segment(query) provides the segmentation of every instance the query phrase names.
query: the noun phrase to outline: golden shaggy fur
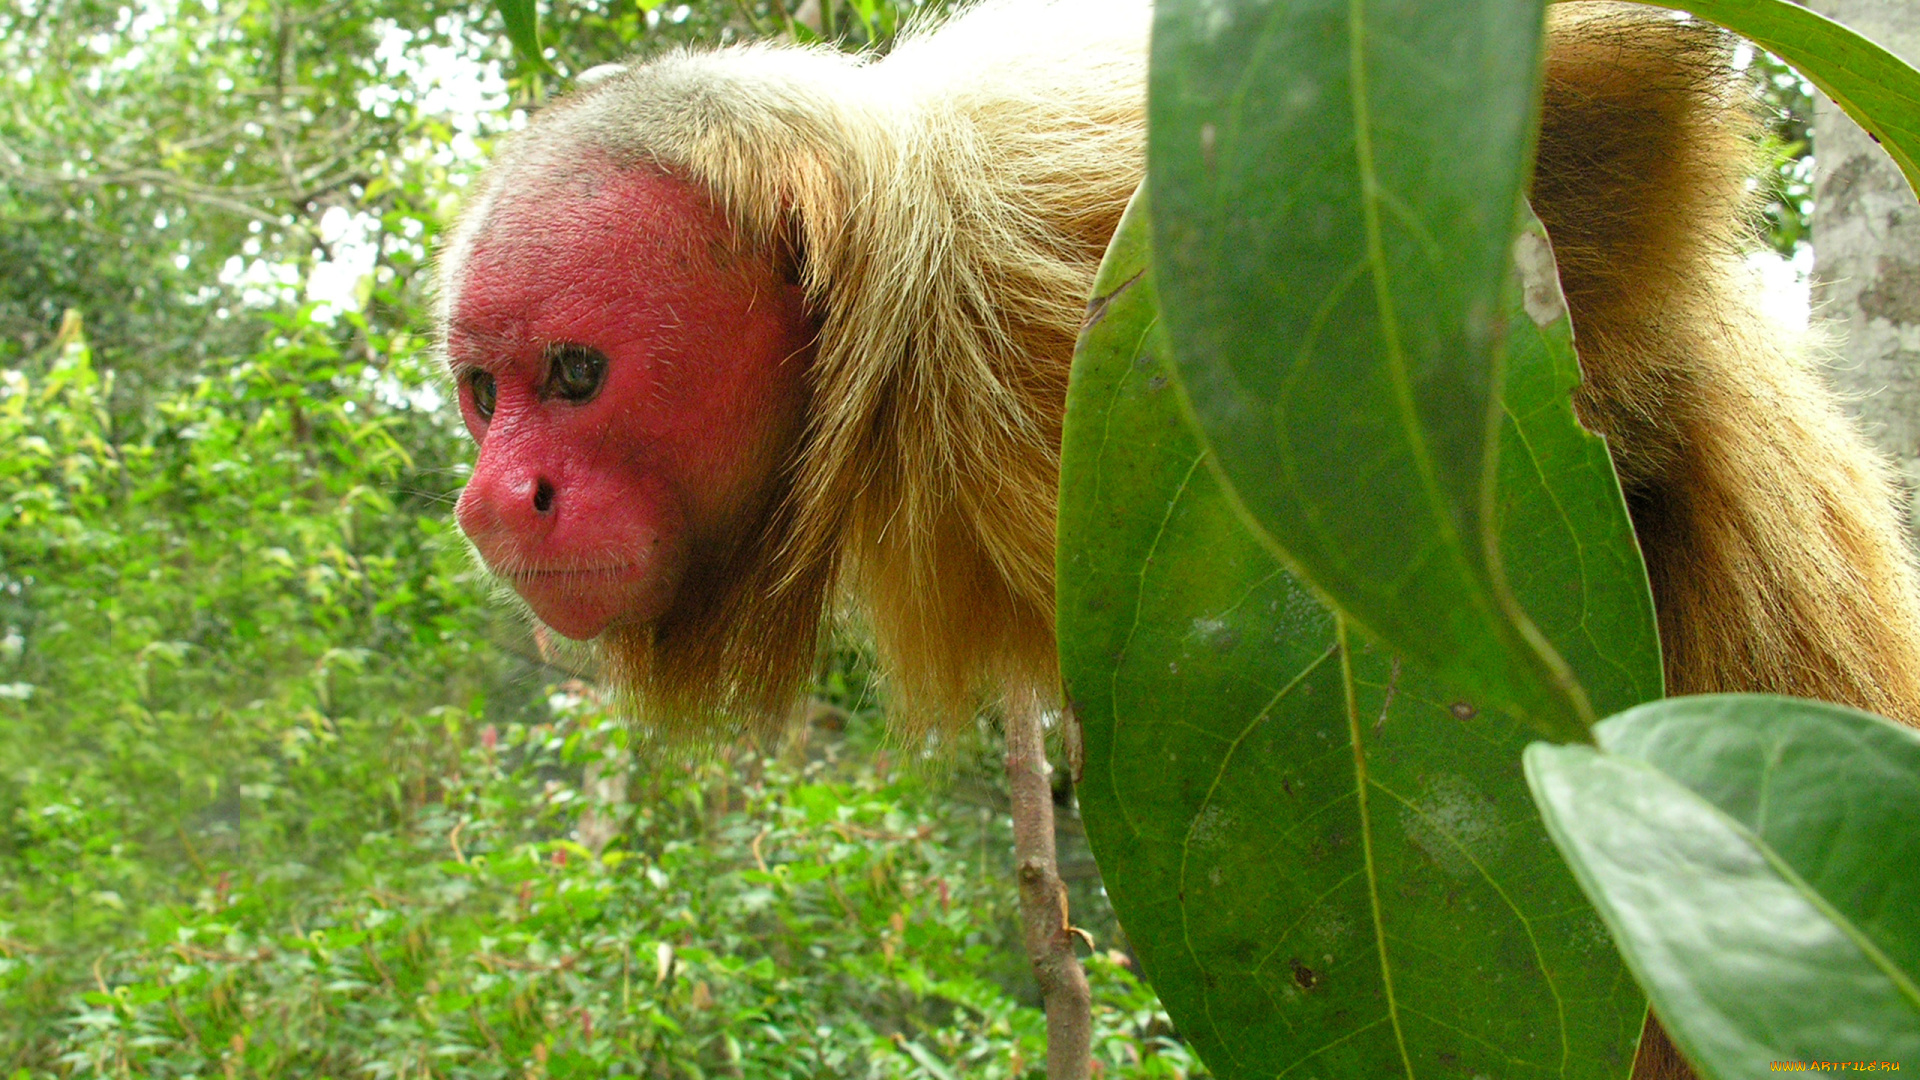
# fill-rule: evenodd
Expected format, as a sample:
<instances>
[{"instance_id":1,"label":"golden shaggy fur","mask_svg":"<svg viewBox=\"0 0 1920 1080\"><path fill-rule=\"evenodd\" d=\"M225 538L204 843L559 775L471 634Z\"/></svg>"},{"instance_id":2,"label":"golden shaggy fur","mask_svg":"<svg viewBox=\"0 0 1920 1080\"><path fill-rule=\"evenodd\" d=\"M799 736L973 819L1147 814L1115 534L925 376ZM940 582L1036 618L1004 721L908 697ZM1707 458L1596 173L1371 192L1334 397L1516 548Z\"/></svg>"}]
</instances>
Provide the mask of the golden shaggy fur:
<instances>
[{"instance_id":1,"label":"golden shaggy fur","mask_svg":"<svg viewBox=\"0 0 1920 1080\"><path fill-rule=\"evenodd\" d=\"M811 424L793 458L780 507L703 603L647 631L617 630L603 644L616 672L661 725L709 722L714 713L750 723L779 715L811 676L826 606L848 595L873 632L898 714L918 722L970 719L982 695L1012 684L1050 689L1057 683L1053 642L1053 535L1061 420L1069 362L1097 262L1142 172L1145 4L985 4L873 62L828 50L761 46L669 56L609 78L555 106L503 150L450 247L442 277L456 279L460 253L498 192L514 190L516 178L577 159L581 145L701 182L733 219L746 243L793 249L821 328L813 369Z\"/></svg>"},{"instance_id":2,"label":"golden shaggy fur","mask_svg":"<svg viewBox=\"0 0 1920 1080\"><path fill-rule=\"evenodd\" d=\"M504 148L448 251L446 278L495 197L526 176L565 166L583 146L703 184L749 244L792 252L820 324L810 425L788 464L776 510L698 602L650 631L614 632L604 643L613 667L657 719L778 716L808 680L829 605L847 597L872 629L899 713L922 721L967 719L983 696L1010 685L1053 687L1053 523L1061 413L1071 349L1103 246L1142 173L1145 2L1062 0L1051 4L988 2L873 61L820 49L762 46L674 54L605 78L554 107ZM1749 238L1755 127L1721 33L1631 4L1583 3L1555 7L1535 203L1555 242L1589 380L1577 399L1584 418L1612 439L1656 589L1671 692L1766 690L1850 703L1913 723L1920 718L1920 612L1887 470L1848 422L1814 368L1806 335L1766 319L1740 256Z\"/></svg>"},{"instance_id":3,"label":"golden shaggy fur","mask_svg":"<svg viewBox=\"0 0 1920 1080\"><path fill-rule=\"evenodd\" d=\"M1913 570L1887 466L1863 441L1817 370L1807 332L1777 324L1762 313L1742 253L1751 236L1747 184L1754 162L1754 131L1739 82L1724 77L1724 35L1652 13L1603 5L1574 5L1555 23L1534 202L1553 239L1574 320L1586 380L1576 399L1586 421L1607 435L1629 497L1656 598L1670 694L1758 690L1844 703L1920 724L1920 627Z\"/></svg>"}]
</instances>

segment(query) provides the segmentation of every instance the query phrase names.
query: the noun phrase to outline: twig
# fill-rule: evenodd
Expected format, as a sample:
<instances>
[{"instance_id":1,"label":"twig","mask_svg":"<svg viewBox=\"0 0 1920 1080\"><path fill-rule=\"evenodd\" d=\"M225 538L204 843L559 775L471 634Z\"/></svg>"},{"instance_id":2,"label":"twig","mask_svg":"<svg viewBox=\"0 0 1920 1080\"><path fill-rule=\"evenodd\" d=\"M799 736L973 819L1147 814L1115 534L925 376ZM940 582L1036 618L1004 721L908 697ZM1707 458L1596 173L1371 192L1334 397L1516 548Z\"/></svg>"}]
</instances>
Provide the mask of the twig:
<instances>
[{"instance_id":1,"label":"twig","mask_svg":"<svg viewBox=\"0 0 1920 1080\"><path fill-rule=\"evenodd\" d=\"M171 1014L180 1028L197 1050L204 1054L205 1049L198 1030L191 1024L178 1004L177 996L170 994L167 999L167 1004Z\"/></svg>"},{"instance_id":2,"label":"twig","mask_svg":"<svg viewBox=\"0 0 1920 1080\"><path fill-rule=\"evenodd\" d=\"M794 30L794 19L792 14L784 0L772 0L772 7L781 21L786 37L791 40L797 39Z\"/></svg>"},{"instance_id":3,"label":"twig","mask_svg":"<svg viewBox=\"0 0 1920 1080\"><path fill-rule=\"evenodd\" d=\"M1025 946L1044 1000L1048 1037L1048 1080L1088 1080L1091 1074L1091 995L1086 976L1072 949L1066 887L1059 875L1055 848L1053 804L1041 707L1030 692L1011 697L1005 710L1006 762L1010 788L1019 892Z\"/></svg>"},{"instance_id":4,"label":"twig","mask_svg":"<svg viewBox=\"0 0 1920 1080\"><path fill-rule=\"evenodd\" d=\"M892 843L901 843L928 840L933 832L931 825L923 825L911 833L901 833L865 828L843 822L830 822L827 827L849 842L855 838Z\"/></svg>"},{"instance_id":5,"label":"twig","mask_svg":"<svg viewBox=\"0 0 1920 1080\"><path fill-rule=\"evenodd\" d=\"M380 958L371 940L362 941L362 947L364 954L388 991L392 992L396 990L396 984L392 975Z\"/></svg>"},{"instance_id":6,"label":"twig","mask_svg":"<svg viewBox=\"0 0 1920 1080\"><path fill-rule=\"evenodd\" d=\"M251 953L237 953L209 950L181 942L176 942L169 948L184 961L237 964L247 964L264 962L272 956L271 950L264 946Z\"/></svg>"},{"instance_id":7,"label":"twig","mask_svg":"<svg viewBox=\"0 0 1920 1080\"><path fill-rule=\"evenodd\" d=\"M203 878L212 876L210 870L197 850L183 824L177 824L176 829L184 847L185 851L193 865L198 869Z\"/></svg>"},{"instance_id":8,"label":"twig","mask_svg":"<svg viewBox=\"0 0 1920 1080\"><path fill-rule=\"evenodd\" d=\"M842 910L849 924L857 926L859 922L857 914L843 891L837 882L834 872L822 857L818 864L828 869L828 873L823 880L834 898Z\"/></svg>"},{"instance_id":9,"label":"twig","mask_svg":"<svg viewBox=\"0 0 1920 1080\"><path fill-rule=\"evenodd\" d=\"M737 6L746 22L748 29L757 35L766 36L766 30L752 10L746 0L734 0Z\"/></svg>"},{"instance_id":10,"label":"twig","mask_svg":"<svg viewBox=\"0 0 1920 1080\"><path fill-rule=\"evenodd\" d=\"M474 958L491 972L495 965L511 970L538 973L564 972L575 968L580 958L576 955L570 954L552 962L525 961L486 952L474 954Z\"/></svg>"},{"instance_id":11,"label":"twig","mask_svg":"<svg viewBox=\"0 0 1920 1080\"><path fill-rule=\"evenodd\" d=\"M469 1012L478 1029L488 1043L491 1051L497 1060L503 1055L503 1049L497 1037L486 1021L476 1005L469 1005Z\"/></svg>"}]
</instances>

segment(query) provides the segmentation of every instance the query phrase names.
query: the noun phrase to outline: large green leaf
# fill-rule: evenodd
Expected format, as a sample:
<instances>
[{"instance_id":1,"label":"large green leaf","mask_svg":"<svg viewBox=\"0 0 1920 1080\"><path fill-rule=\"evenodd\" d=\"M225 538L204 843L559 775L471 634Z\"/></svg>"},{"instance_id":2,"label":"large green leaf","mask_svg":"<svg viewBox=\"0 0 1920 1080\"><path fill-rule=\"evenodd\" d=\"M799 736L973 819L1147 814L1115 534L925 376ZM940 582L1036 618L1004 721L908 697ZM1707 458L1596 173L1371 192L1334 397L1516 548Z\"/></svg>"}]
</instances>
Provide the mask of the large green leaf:
<instances>
[{"instance_id":1,"label":"large green leaf","mask_svg":"<svg viewBox=\"0 0 1920 1080\"><path fill-rule=\"evenodd\" d=\"M1584 741L1592 713L1567 667L1510 601L1491 551L1495 392L1499 381L1511 220L1519 206L1530 155L1545 0L1164 0L1156 6L1149 94L1149 181L1156 198L1154 252L1166 293L1166 334L1199 423L1241 507L1291 564L1357 624L1442 675L1478 706L1526 718L1555 739Z\"/></svg>"},{"instance_id":2,"label":"large green leaf","mask_svg":"<svg viewBox=\"0 0 1920 1080\"><path fill-rule=\"evenodd\" d=\"M1781 698L1729 695L1659 701L1609 719L1595 729L1601 749L1534 745L1525 754L1528 775L1550 831L1604 917L1675 1041L1708 1075L1728 1080L1760 1075L1778 1061L1889 1062L1920 1067L1920 759L1920 734L1874 716L1831 705Z\"/></svg>"},{"instance_id":3,"label":"large green leaf","mask_svg":"<svg viewBox=\"0 0 1920 1080\"><path fill-rule=\"evenodd\" d=\"M1920 192L1920 71L1849 28L1788 0L1663 0L1657 5L1683 10L1725 26L1788 61L1853 118L1890 154L1916 192Z\"/></svg>"},{"instance_id":4,"label":"large green leaf","mask_svg":"<svg viewBox=\"0 0 1920 1080\"><path fill-rule=\"evenodd\" d=\"M1133 207L1108 253L1073 373L1064 441L1058 586L1062 668L1087 749L1080 791L1083 818L1115 908L1169 1012L1219 1076L1621 1077L1638 1036L1643 1004L1595 916L1541 829L1516 762L1529 735L1517 720L1475 709L1430 672L1336 626L1335 619L1252 532L1207 464L1159 337L1144 207ZM1516 335L1502 440L1500 510L1516 588L1604 709L1620 709L1660 694L1660 663L1646 583L1605 448L1576 425L1567 396L1578 374L1548 266L1530 296L1545 324Z\"/></svg>"},{"instance_id":5,"label":"large green leaf","mask_svg":"<svg viewBox=\"0 0 1920 1080\"><path fill-rule=\"evenodd\" d=\"M1572 408L1572 392L1582 379L1572 331L1545 227L1528 211L1523 213L1514 246L1515 268L1502 304L1510 329L1500 410L1497 485L1497 549L1512 594L1551 646L1568 663L1594 708L1605 715L1664 695L1663 669L1651 588L1622 491L1604 440L1582 428Z\"/></svg>"}]
</instances>

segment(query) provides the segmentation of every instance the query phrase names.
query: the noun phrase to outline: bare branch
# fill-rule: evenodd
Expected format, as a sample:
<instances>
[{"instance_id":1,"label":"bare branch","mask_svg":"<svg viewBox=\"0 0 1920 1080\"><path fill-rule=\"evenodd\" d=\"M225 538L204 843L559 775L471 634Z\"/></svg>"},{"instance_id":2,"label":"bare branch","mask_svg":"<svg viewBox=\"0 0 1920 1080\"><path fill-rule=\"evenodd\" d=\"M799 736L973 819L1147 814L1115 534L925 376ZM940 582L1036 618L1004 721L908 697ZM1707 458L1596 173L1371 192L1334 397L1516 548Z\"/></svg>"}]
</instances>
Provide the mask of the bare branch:
<instances>
[{"instance_id":1,"label":"bare branch","mask_svg":"<svg viewBox=\"0 0 1920 1080\"><path fill-rule=\"evenodd\" d=\"M1030 691L1011 698L1006 705L1006 764L1011 795L1018 883L1026 949L1043 996L1048 1032L1048 1080L1088 1080L1091 1074L1091 993L1085 974L1072 948L1073 932L1068 917L1068 896L1059 874L1055 846L1053 804L1042 711Z\"/></svg>"}]
</instances>

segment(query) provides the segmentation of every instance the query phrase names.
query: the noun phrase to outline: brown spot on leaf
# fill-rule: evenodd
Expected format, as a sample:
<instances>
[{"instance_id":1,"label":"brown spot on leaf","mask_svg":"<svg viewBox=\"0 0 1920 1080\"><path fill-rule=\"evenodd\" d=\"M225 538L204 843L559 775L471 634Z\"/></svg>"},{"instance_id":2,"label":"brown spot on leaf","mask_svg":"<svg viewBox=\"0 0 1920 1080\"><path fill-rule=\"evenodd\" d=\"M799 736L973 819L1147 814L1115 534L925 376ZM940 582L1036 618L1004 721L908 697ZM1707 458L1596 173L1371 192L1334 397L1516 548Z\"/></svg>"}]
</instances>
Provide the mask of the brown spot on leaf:
<instances>
[{"instance_id":1,"label":"brown spot on leaf","mask_svg":"<svg viewBox=\"0 0 1920 1080\"><path fill-rule=\"evenodd\" d=\"M1297 958L1293 958L1289 961L1291 968L1293 980L1301 989L1311 991L1318 985L1319 979L1318 974Z\"/></svg>"},{"instance_id":2,"label":"brown spot on leaf","mask_svg":"<svg viewBox=\"0 0 1920 1080\"><path fill-rule=\"evenodd\" d=\"M1131 276L1110 292L1093 298L1089 304L1081 329L1083 334L1104 319L1112 303L1135 285L1143 278L1145 270L1141 269Z\"/></svg>"},{"instance_id":3,"label":"brown spot on leaf","mask_svg":"<svg viewBox=\"0 0 1920 1080\"><path fill-rule=\"evenodd\" d=\"M1450 711L1455 718L1462 721L1471 720L1477 716L1478 710L1472 705L1464 701L1458 701L1449 706Z\"/></svg>"}]
</instances>

